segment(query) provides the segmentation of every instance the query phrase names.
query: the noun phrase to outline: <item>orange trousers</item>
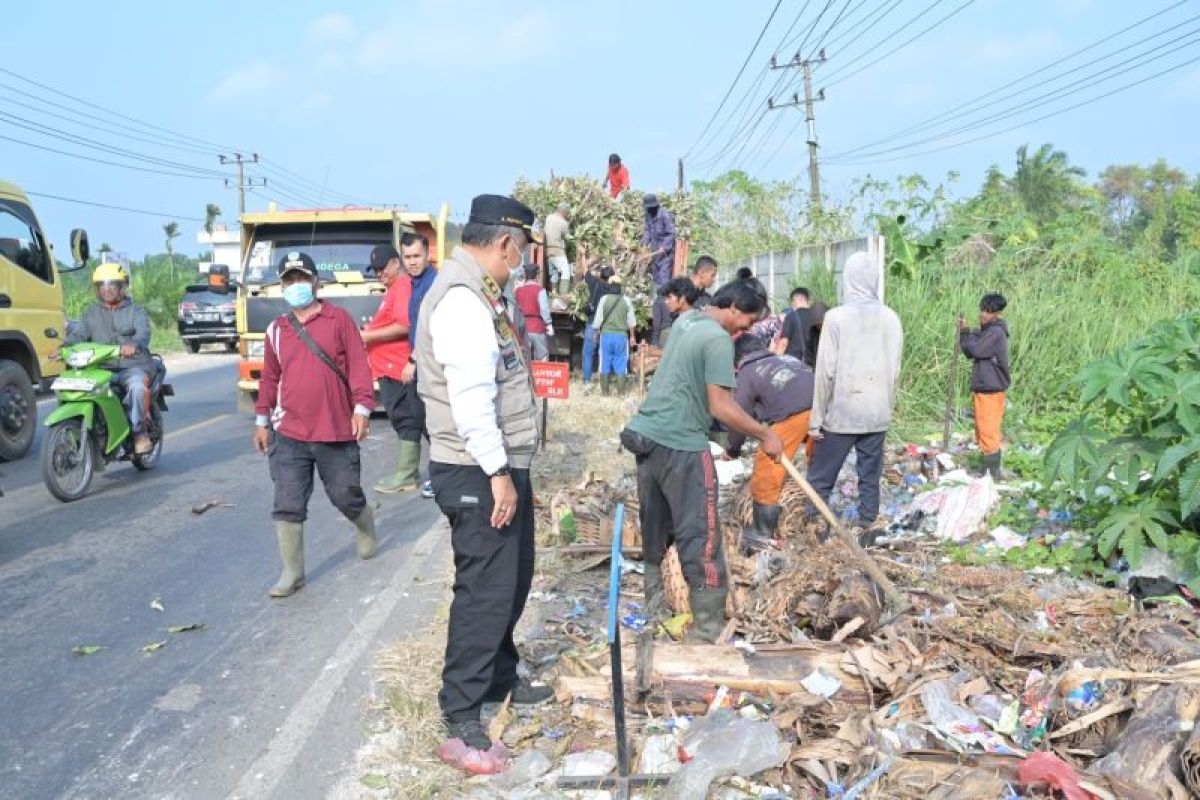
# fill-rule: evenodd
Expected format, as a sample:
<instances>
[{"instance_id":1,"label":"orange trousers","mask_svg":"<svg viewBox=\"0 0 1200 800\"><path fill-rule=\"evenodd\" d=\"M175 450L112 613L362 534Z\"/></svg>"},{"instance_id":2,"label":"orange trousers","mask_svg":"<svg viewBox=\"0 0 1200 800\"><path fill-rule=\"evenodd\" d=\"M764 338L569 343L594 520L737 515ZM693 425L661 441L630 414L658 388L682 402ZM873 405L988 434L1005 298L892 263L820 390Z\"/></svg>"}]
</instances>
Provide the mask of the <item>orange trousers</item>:
<instances>
[{"instance_id":1,"label":"orange trousers","mask_svg":"<svg viewBox=\"0 0 1200 800\"><path fill-rule=\"evenodd\" d=\"M765 505L777 505L787 476L784 467L770 458L760 449L755 455L752 475L750 481L750 489L754 502ZM785 458L793 459L800 446L808 437L810 411L804 411L771 426L772 430L778 434L783 441Z\"/></svg>"},{"instance_id":2,"label":"orange trousers","mask_svg":"<svg viewBox=\"0 0 1200 800\"><path fill-rule=\"evenodd\" d=\"M1006 393L1001 392L993 393L973 393L973 401L975 420L976 441L983 455L989 455L1002 450L1002 436L1001 431L1006 401Z\"/></svg>"}]
</instances>

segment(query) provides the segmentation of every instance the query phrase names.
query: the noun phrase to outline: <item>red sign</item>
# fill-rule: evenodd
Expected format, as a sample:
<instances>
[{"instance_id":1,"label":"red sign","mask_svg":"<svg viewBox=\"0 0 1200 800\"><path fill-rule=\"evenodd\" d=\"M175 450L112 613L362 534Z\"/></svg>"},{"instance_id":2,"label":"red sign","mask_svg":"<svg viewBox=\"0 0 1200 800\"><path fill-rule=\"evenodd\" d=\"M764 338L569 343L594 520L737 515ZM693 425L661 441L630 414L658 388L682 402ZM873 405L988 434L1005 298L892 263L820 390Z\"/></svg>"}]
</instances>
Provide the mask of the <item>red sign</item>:
<instances>
[{"instance_id":1,"label":"red sign","mask_svg":"<svg viewBox=\"0 0 1200 800\"><path fill-rule=\"evenodd\" d=\"M561 399L569 399L569 365L561 362L535 361L530 364L536 396L540 398Z\"/></svg>"}]
</instances>

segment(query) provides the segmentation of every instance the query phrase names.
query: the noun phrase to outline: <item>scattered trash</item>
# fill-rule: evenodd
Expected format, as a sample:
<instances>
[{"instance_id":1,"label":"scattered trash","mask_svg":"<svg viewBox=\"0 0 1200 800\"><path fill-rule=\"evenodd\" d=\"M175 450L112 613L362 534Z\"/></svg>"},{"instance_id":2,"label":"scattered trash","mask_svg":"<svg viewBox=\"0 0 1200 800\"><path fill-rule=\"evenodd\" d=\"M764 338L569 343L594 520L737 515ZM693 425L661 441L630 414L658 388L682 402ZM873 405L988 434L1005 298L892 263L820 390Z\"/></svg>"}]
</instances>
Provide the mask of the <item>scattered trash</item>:
<instances>
[{"instance_id":1,"label":"scattered trash","mask_svg":"<svg viewBox=\"0 0 1200 800\"><path fill-rule=\"evenodd\" d=\"M167 627L167 632L173 634L203 630L207 625L204 623L192 623L184 625Z\"/></svg>"},{"instance_id":2,"label":"scattered trash","mask_svg":"<svg viewBox=\"0 0 1200 800\"><path fill-rule=\"evenodd\" d=\"M834 696L841 688L841 682L819 670L815 670L801 681L802 686L812 694L827 698Z\"/></svg>"},{"instance_id":3,"label":"scattered trash","mask_svg":"<svg viewBox=\"0 0 1200 800\"><path fill-rule=\"evenodd\" d=\"M161 598L155 597L150 603L150 608L157 611L161 612L166 611L162 603Z\"/></svg>"},{"instance_id":4,"label":"scattered trash","mask_svg":"<svg viewBox=\"0 0 1200 800\"><path fill-rule=\"evenodd\" d=\"M694 722L684 736L681 749L687 756L686 762L671 779L663 795L664 800L692 800L705 796L713 780L723 775L750 776L782 764L787 757L789 749L782 741L778 730L772 722L745 720L727 709L720 709Z\"/></svg>"},{"instance_id":5,"label":"scattered trash","mask_svg":"<svg viewBox=\"0 0 1200 800\"><path fill-rule=\"evenodd\" d=\"M236 507L232 504L222 502L224 501L213 499L191 506L191 514L199 516L214 508L231 508Z\"/></svg>"},{"instance_id":6,"label":"scattered trash","mask_svg":"<svg viewBox=\"0 0 1200 800\"><path fill-rule=\"evenodd\" d=\"M359 782L367 788L378 791L388 788L388 780L386 776L376 773L369 773L359 777Z\"/></svg>"},{"instance_id":7,"label":"scattered trash","mask_svg":"<svg viewBox=\"0 0 1200 800\"><path fill-rule=\"evenodd\" d=\"M1079 777L1076 770L1052 752L1038 750L1022 761L1018 769L1018 776L1021 783L1027 785L1045 785L1063 792L1067 800L1094 800L1094 796L1079 785Z\"/></svg>"},{"instance_id":8,"label":"scattered trash","mask_svg":"<svg viewBox=\"0 0 1200 800\"><path fill-rule=\"evenodd\" d=\"M937 514L935 536L940 539L960 543L966 540L979 530L998 501L999 497L990 477L970 478L962 469L942 476L940 487L916 497L913 507L927 514Z\"/></svg>"},{"instance_id":9,"label":"scattered trash","mask_svg":"<svg viewBox=\"0 0 1200 800\"><path fill-rule=\"evenodd\" d=\"M527 751L511 762L503 772L491 778L491 784L496 788L505 791L515 789L539 778L549 772L553 765L551 759L541 750L534 748Z\"/></svg>"},{"instance_id":10,"label":"scattered trash","mask_svg":"<svg viewBox=\"0 0 1200 800\"><path fill-rule=\"evenodd\" d=\"M1023 546L1027 543L1027 539L1006 526L1001 525L991 530L990 535L995 544L1003 551L1007 551L1014 548Z\"/></svg>"},{"instance_id":11,"label":"scattered trash","mask_svg":"<svg viewBox=\"0 0 1200 800\"><path fill-rule=\"evenodd\" d=\"M95 654L108 648L103 646L91 645L81 645L73 648L72 651L75 655L82 656L86 656Z\"/></svg>"},{"instance_id":12,"label":"scattered trash","mask_svg":"<svg viewBox=\"0 0 1200 800\"><path fill-rule=\"evenodd\" d=\"M468 747L461 739L455 738L442 744L437 750L438 757L445 763L473 775L492 775L502 772L510 756L507 746L500 742L495 742L489 750L483 751Z\"/></svg>"},{"instance_id":13,"label":"scattered trash","mask_svg":"<svg viewBox=\"0 0 1200 800\"><path fill-rule=\"evenodd\" d=\"M667 734L647 736L643 743L640 759L639 771L644 774L672 774L678 771L682 765L679 759L679 745L674 735Z\"/></svg>"},{"instance_id":14,"label":"scattered trash","mask_svg":"<svg viewBox=\"0 0 1200 800\"><path fill-rule=\"evenodd\" d=\"M608 775L616 768L616 757L607 751L599 750L591 750L580 753L573 753L564 757L561 768L563 777L587 777Z\"/></svg>"},{"instance_id":15,"label":"scattered trash","mask_svg":"<svg viewBox=\"0 0 1200 800\"><path fill-rule=\"evenodd\" d=\"M145 653L150 653L161 649L167 645L168 640L163 640L145 645L140 650Z\"/></svg>"}]
</instances>

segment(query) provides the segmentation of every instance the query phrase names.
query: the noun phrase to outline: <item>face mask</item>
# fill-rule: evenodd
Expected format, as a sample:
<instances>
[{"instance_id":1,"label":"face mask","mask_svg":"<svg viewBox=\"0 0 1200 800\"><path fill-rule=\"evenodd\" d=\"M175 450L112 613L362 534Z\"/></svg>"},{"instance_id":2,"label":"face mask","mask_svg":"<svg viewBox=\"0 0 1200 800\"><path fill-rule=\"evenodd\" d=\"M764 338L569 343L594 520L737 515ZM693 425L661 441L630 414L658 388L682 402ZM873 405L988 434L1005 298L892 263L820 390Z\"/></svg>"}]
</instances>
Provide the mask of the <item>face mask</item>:
<instances>
[{"instance_id":1,"label":"face mask","mask_svg":"<svg viewBox=\"0 0 1200 800\"><path fill-rule=\"evenodd\" d=\"M296 282L284 288L282 293L285 300L291 308L302 308L306 307L312 303L314 298L314 294L312 285L306 282Z\"/></svg>"}]
</instances>

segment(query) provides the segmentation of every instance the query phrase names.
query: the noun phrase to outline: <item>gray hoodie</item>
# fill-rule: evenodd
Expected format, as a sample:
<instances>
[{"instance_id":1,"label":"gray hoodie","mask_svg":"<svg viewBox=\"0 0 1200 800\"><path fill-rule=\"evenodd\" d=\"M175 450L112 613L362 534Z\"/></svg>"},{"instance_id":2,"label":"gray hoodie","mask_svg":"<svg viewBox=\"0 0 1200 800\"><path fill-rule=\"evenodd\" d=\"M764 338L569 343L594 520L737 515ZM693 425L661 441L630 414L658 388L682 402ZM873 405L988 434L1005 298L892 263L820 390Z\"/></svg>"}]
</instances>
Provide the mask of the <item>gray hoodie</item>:
<instances>
[{"instance_id":1,"label":"gray hoodie","mask_svg":"<svg viewBox=\"0 0 1200 800\"><path fill-rule=\"evenodd\" d=\"M881 432L889 428L895 404L903 341L903 334L899 317L879 300L879 271L868 254L860 251L850 255L844 270L845 303L826 312L816 359L814 401L810 423L810 429L849 434Z\"/></svg>"}]
</instances>

